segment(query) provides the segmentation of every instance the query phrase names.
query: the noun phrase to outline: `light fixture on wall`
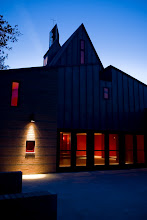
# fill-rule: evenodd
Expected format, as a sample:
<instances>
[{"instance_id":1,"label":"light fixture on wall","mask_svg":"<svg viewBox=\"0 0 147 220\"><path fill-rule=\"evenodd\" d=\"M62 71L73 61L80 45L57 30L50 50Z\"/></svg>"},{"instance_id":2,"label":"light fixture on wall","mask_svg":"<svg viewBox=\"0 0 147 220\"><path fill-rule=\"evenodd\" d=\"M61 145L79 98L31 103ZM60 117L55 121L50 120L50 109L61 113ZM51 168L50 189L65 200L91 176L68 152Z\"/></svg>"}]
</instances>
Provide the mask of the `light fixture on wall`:
<instances>
[{"instance_id":1,"label":"light fixture on wall","mask_svg":"<svg viewBox=\"0 0 147 220\"><path fill-rule=\"evenodd\" d=\"M33 124L35 121L35 119L34 114L33 112L30 116L30 120Z\"/></svg>"}]
</instances>

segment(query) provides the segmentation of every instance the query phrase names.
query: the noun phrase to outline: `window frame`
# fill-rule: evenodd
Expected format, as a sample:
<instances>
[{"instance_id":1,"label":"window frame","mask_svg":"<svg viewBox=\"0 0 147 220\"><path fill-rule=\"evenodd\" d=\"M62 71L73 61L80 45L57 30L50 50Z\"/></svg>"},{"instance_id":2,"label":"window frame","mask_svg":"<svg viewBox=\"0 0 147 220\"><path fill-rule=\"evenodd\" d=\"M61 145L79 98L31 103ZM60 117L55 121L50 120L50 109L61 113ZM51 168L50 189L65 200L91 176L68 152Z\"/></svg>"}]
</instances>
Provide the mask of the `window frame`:
<instances>
[{"instance_id":1,"label":"window frame","mask_svg":"<svg viewBox=\"0 0 147 220\"><path fill-rule=\"evenodd\" d=\"M109 100L109 88L107 87L103 87L103 97L105 100ZM105 93L105 89L108 89L108 93ZM105 94L108 94L108 98L105 97Z\"/></svg>"},{"instance_id":2,"label":"window frame","mask_svg":"<svg viewBox=\"0 0 147 220\"><path fill-rule=\"evenodd\" d=\"M27 154L31 153L35 153L35 140L26 140L26 152ZM33 150L27 150L27 144L30 142L34 143L34 147Z\"/></svg>"},{"instance_id":3,"label":"window frame","mask_svg":"<svg viewBox=\"0 0 147 220\"><path fill-rule=\"evenodd\" d=\"M144 134L137 134L136 137L137 147L136 145L137 149L137 164L145 164L145 148L144 138ZM144 162L140 162L139 156L139 152L143 152L143 160ZM139 136L142 136L143 140L143 149L140 145L139 140Z\"/></svg>"},{"instance_id":4,"label":"window frame","mask_svg":"<svg viewBox=\"0 0 147 220\"><path fill-rule=\"evenodd\" d=\"M70 168L71 166L71 156L72 152L71 145L71 132L60 132L60 137L59 152L59 167L62 168L66 168L66 167ZM60 161L63 155L61 154L63 153L67 153L65 152L70 152L69 156L70 155L69 161L70 159L70 165L68 166L65 165L64 167L61 162L62 161ZM65 149L67 150L63 149L65 150L61 149L61 143L62 145L63 143L64 138L63 140L64 136L63 138L64 135L69 135L69 137L70 149ZM61 142L62 140L62 143Z\"/></svg>"}]
</instances>

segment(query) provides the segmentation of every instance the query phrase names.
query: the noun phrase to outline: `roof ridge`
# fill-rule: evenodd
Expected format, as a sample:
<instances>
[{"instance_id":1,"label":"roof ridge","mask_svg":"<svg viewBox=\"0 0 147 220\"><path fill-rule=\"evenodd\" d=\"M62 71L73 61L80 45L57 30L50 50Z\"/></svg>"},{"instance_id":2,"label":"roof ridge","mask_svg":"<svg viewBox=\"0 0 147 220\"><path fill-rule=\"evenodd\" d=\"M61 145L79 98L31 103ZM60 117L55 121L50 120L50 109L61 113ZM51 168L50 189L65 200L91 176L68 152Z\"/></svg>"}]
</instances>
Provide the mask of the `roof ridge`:
<instances>
[{"instance_id":1,"label":"roof ridge","mask_svg":"<svg viewBox=\"0 0 147 220\"><path fill-rule=\"evenodd\" d=\"M55 56L50 63L49 66L54 64L54 61L59 58L61 53L65 50L71 40L78 30L82 27L83 23L75 30L75 31L67 40L61 47L57 54Z\"/></svg>"},{"instance_id":2,"label":"roof ridge","mask_svg":"<svg viewBox=\"0 0 147 220\"><path fill-rule=\"evenodd\" d=\"M147 84L146 84L132 76L125 72L112 65L107 66L105 69L110 68L112 68L122 73L123 74L124 74L135 80L144 85L147 86Z\"/></svg>"}]
</instances>

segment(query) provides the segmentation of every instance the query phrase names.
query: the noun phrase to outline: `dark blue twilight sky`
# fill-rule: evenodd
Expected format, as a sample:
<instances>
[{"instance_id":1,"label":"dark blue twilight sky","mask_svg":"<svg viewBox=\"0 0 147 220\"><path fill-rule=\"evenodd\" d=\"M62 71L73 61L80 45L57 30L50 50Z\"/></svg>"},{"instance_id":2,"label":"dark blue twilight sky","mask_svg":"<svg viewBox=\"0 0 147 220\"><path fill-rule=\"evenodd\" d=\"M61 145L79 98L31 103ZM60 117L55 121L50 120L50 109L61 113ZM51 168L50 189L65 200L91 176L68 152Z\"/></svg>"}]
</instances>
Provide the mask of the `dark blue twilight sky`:
<instances>
[{"instance_id":1,"label":"dark blue twilight sky","mask_svg":"<svg viewBox=\"0 0 147 220\"><path fill-rule=\"evenodd\" d=\"M7 63L11 68L17 68L38 66L42 66L43 62L43 56L48 49L49 43L49 32L53 26L52 18L54 18L58 25L60 37L60 44L62 45L79 26L83 22L96 50L105 68L106 66L112 65L120 69L141 81L147 84L147 0L61 0L0 0L0 12L4 17L12 26L18 24L20 30L23 34L17 43L13 44L13 50L9 52Z\"/></svg>"}]
</instances>

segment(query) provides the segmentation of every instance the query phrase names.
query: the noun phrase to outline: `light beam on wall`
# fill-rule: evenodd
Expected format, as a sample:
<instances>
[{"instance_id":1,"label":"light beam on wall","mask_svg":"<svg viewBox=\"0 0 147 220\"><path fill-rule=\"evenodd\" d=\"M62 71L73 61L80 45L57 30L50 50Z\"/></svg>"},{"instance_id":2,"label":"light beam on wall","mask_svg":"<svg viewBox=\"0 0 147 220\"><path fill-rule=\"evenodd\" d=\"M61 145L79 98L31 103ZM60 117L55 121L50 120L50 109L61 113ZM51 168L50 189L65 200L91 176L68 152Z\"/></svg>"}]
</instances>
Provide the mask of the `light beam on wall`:
<instances>
[{"instance_id":1,"label":"light beam on wall","mask_svg":"<svg viewBox=\"0 0 147 220\"><path fill-rule=\"evenodd\" d=\"M27 134L27 140L30 141L35 141L35 136L34 127L32 123L29 127Z\"/></svg>"}]
</instances>

